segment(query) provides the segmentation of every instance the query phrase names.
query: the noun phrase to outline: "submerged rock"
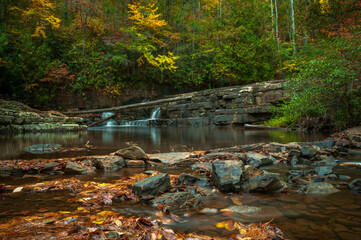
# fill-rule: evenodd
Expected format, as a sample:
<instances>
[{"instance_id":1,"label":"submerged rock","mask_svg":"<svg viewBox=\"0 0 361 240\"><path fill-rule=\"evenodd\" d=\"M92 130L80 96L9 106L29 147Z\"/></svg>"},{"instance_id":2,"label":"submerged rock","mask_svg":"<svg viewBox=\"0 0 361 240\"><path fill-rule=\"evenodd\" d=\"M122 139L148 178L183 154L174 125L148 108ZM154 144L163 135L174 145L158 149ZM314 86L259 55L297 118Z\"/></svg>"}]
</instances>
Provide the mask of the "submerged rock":
<instances>
[{"instance_id":1,"label":"submerged rock","mask_svg":"<svg viewBox=\"0 0 361 240\"><path fill-rule=\"evenodd\" d=\"M310 184L309 184L299 189L298 192L304 193L307 194L312 194L316 195L323 194L330 194L334 193L339 192L339 190L335 188L332 184L323 182L318 182Z\"/></svg>"},{"instance_id":2,"label":"submerged rock","mask_svg":"<svg viewBox=\"0 0 361 240\"><path fill-rule=\"evenodd\" d=\"M231 210L229 211L237 213L242 214L247 214L259 212L261 211L261 208L257 207L244 205L242 206L234 205L236 206L231 206L226 209Z\"/></svg>"},{"instance_id":3,"label":"submerged rock","mask_svg":"<svg viewBox=\"0 0 361 240\"><path fill-rule=\"evenodd\" d=\"M164 194L157 198L152 201L152 206L157 207L160 205L165 205L168 209L172 211L181 210L185 210L190 208L194 208L202 205L203 204L200 200L195 197L195 195L189 192L179 192L175 193L168 193Z\"/></svg>"},{"instance_id":4,"label":"submerged rock","mask_svg":"<svg viewBox=\"0 0 361 240\"><path fill-rule=\"evenodd\" d=\"M361 193L361 178L357 178L359 179L355 179L348 185L350 189L354 192L359 193Z\"/></svg>"},{"instance_id":5,"label":"submerged rock","mask_svg":"<svg viewBox=\"0 0 361 240\"><path fill-rule=\"evenodd\" d=\"M280 179L278 175L274 174L264 174L266 175L259 176L251 179L242 185L242 191L247 192L261 192L265 193L270 192L283 192L287 190L288 186L286 182Z\"/></svg>"},{"instance_id":6,"label":"submerged rock","mask_svg":"<svg viewBox=\"0 0 361 240\"><path fill-rule=\"evenodd\" d=\"M238 192L240 189L241 178L243 171L242 167L243 167L242 162L238 161L231 160L227 160L225 161L217 161L213 162L212 167L212 179L214 184L220 191L225 192Z\"/></svg>"},{"instance_id":7,"label":"submerged rock","mask_svg":"<svg viewBox=\"0 0 361 240\"><path fill-rule=\"evenodd\" d=\"M114 172L125 167L125 162L123 158L119 156L107 156L109 157L101 158L96 158L93 160L93 164L96 168L101 170L105 172Z\"/></svg>"},{"instance_id":8,"label":"submerged rock","mask_svg":"<svg viewBox=\"0 0 361 240\"><path fill-rule=\"evenodd\" d=\"M138 197L149 196L156 196L166 191L171 187L169 175L164 173L156 176L146 178L139 181L133 185L133 190Z\"/></svg>"},{"instance_id":9,"label":"submerged rock","mask_svg":"<svg viewBox=\"0 0 361 240\"><path fill-rule=\"evenodd\" d=\"M25 148L25 151L34 154L40 154L51 153L55 153L63 149L62 145L58 144L37 144Z\"/></svg>"},{"instance_id":10,"label":"submerged rock","mask_svg":"<svg viewBox=\"0 0 361 240\"><path fill-rule=\"evenodd\" d=\"M147 160L148 158L148 157L144 151L144 150L137 146L134 145L127 148L122 149L118 150L115 154L122 157L123 159L136 160Z\"/></svg>"}]
</instances>

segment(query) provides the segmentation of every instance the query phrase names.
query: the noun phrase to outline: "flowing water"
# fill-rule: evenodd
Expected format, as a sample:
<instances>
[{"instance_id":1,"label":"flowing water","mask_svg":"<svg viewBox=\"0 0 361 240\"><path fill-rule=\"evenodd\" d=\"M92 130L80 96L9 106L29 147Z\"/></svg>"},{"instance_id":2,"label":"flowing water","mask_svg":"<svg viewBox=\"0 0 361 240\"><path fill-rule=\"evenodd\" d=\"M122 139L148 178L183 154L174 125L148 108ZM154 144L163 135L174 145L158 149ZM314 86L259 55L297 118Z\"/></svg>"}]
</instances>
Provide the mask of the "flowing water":
<instances>
[{"instance_id":1,"label":"flowing water","mask_svg":"<svg viewBox=\"0 0 361 240\"><path fill-rule=\"evenodd\" d=\"M268 221L274 218L273 223L283 230L289 239L360 239L359 234L361 230L361 195L353 193L342 184L337 187L342 191L338 193L326 196L307 196L295 193L277 194L232 194L218 195L206 198L202 207L188 212L179 214L181 220L170 225L173 229L188 232L194 232L217 236L226 236L231 233L216 227L217 222L232 219L247 223L253 222ZM133 127L97 127L96 128L81 132L65 133L32 133L13 135L0 135L0 159L13 159L51 158L109 153L126 146L127 142L135 143L144 148L146 152L162 152L192 150L204 150L219 147L223 147L260 142L266 142L315 141L324 138L327 134L318 133L254 130L226 127L169 128ZM67 199L71 197L69 192L51 192L34 194L21 192L9 195L4 194L0 195L0 219L6 219L19 215L26 210L36 214L38 208L46 208L50 211L70 211L76 209L80 205L76 203L67 203ZM77 146L83 146L88 141L97 148L90 151L47 154L40 155L25 152L24 148L34 144L49 143L72 147ZM115 203L109 208L126 216L142 215L155 218L155 210L144 204L133 204ZM81 175L75 178L101 182L111 182L117 179L143 172L145 169L123 169L117 173L107 174ZM244 205L260 207L262 211L254 214L225 216L220 210L232 206L235 197ZM41 175L40 177L1 177L0 183L18 185L56 179L60 176ZM336 167L337 173L347 175L355 178L360 176L360 170L354 168ZM161 169L147 168L173 174L179 174L183 172L193 172L189 169ZM290 169L284 166L272 166L265 170L284 173ZM202 208L218 209L216 213L199 213Z\"/></svg>"}]
</instances>

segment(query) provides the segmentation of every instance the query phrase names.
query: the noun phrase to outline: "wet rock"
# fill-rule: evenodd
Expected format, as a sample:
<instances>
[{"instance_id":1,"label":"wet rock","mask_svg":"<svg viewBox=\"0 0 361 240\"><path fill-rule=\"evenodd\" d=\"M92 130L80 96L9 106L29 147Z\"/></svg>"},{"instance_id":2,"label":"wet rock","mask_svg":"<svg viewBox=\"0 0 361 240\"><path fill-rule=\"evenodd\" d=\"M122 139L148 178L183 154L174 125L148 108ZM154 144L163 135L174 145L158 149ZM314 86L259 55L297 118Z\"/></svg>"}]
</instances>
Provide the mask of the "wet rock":
<instances>
[{"instance_id":1,"label":"wet rock","mask_svg":"<svg viewBox=\"0 0 361 240\"><path fill-rule=\"evenodd\" d=\"M248 156L248 161L249 165L252 165L256 167L259 167L272 165L275 160L273 157L260 154L259 153L249 152L250 153L246 153L247 158Z\"/></svg>"},{"instance_id":2,"label":"wet rock","mask_svg":"<svg viewBox=\"0 0 361 240\"><path fill-rule=\"evenodd\" d=\"M325 177L321 176L312 176L311 179L311 181L316 183L320 182L324 182L325 181Z\"/></svg>"},{"instance_id":3,"label":"wet rock","mask_svg":"<svg viewBox=\"0 0 361 240\"><path fill-rule=\"evenodd\" d=\"M302 156L303 156L307 158L309 158L314 157L318 150L319 152L320 148L314 145L304 145L300 148L301 152Z\"/></svg>"},{"instance_id":4,"label":"wet rock","mask_svg":"<svg viewBox=\"0 0 361 240\"><path fill-rule=\"evenodd\" d=\"M251 179L242 185L242 191L247 192L265 192L263 193L272 192L285 192L288 188L288 187L287 183L280 179L278 175L272 174L268 174L260 176Z\"/></svg>"},{"instance_id":5,"label":"wet rock","mask_svg":"<svg viewBox=\"0 0 361 240\"><path fill-rule=\"evenodd\" d=\"M344 175L339 175L339 179L342 181L348 181L352 178L350 176Z\"/></svg>"},{"instance_id":6,"label":"wet rock","mask_svg":"<svg viewBox=\"0 0 361 240\"><path fill-rule=\"evenodd\" d=\"M242 167L243 163L239 161L229 160L225 160L227 161L217 161L213 162L212 167L212 179L214 184L220 191L225 192L238 192L240 189L241 178L243 171Z\"/></svg>"},{"instance_id":7,"label":"wet rock","mask_svg":"<svg viewBox=\"0 0 361 240\"><path fill-rule=\"evenodd\" d=\"M213 152L215 153L210 153L206 154L199 159L207 161L214 160L238 160L239 154L228 152Z\"/></svg>"},{"instance_id":8,"label":"wet rock","mask_svg":"<svg viewBox=\"0 0 361 240\"><path fill-rule=\"evenodd\" d=\"M59 151L63 148L62 145L58 144L37 144L25 148L24 150L27 152L34 154L55 153Z\"/></svg>"},{"instance_id":9,"label":"wet rock","mask_svg":"<svg viewBox=\"0 0 361 240\"><path fill-rule=\"evenodd\" d=\"M321 149L332 149L335 143L335 141L333 140L328 140L326 141L310 142L309 144L319 147Z\"/></svg>"},{"instance_id":10,"label":"wet rock","mask_svg":"<svg viewBox=\"0 0 361 240\"><path fill-rule=\"evenodd\" d=\"M339 179L336 174L329 174L328 176L327 174L327 179L332 180L330 181L335 181L339 180Z\"/></svg>"},{"instance_id":11,"label":"wet rock","mask_svg":"<svg viewBox=\"0 0 361 240\"><path fill-rule=\"evenodd\" d=\"M96 168L101 170L105 172L113 172L117 171L122 168L125 167L125 162L123 158L119 156L107 156L109 157L101 158L96 158L93 160L93 164Z\"/></svg>"},{"instance_id":12,"label":"wet rock","mask_svg":"<svg viewBox=\"0 0 361 240\"><path fill-rule=\"evenodd\" d=\"M337 166L337 164L336 159L332 156L330 156L320 161L316 162L315 162L311 165L322 166Z\"/></svg>"},{"instance_id":13,"label":"wet rock","mask_svg":"<svg viewBox=\"0 0 361 240\"><path fill-rule=\"evenodd\" d=\"M287 172L287 175L290 177L288 178L293 177L302 177L304 175L303 171L297 170L291 170Z\"/></svg>"},{"instance_id":14,"label":"wet rock","mask_svg":"<svg viewBox=\"0 0 361 240\"><path fill-rule=\"evenodd\" d=\"M302 163L298 157L297 156L293 156L291 160L291 165L294 166Z\"/></svg>"},{"instance_id":15,"label":"wet rock","mask_svg":"<svg viewBox=\"0 0 361 240\"><path fill-rule=\"evenodd\" d=\"M134 145L127 148L122 149L118 150L115 154L122 157L123 159L138 160L147 160L148 158L148 157L144 151L144 150L137 146Z\"/></svg>"},{"instance_id":16,"label":"wet rock","mask_svg":"<svg viewBox=\"0 0 361 240\"><path fill-rule=\"evenodd\" d=\"M361 161L361 151L359 150L355 150L349 149L348 152L348 157L350 160Z\"/></svg>"},{"instance_id":17,"label":"wet rock","mask_svg":"<svg viewBox=\"0 0 361 240\"><path fill-rule=\"evenodd\" d=\"M263 173L263 171L251 165L246 165L245 168L244 172L242 176L242 182L245 182L251 179L262 175Z\"/></svg>"},{"instance_id":18,"label":"wet rock","mask_svg":"<svg viewBox=\"0 0 361 240\"><path fill-rule=\"evenodd\" d=\"M59 163L57 162L47 162L44 166L42 170L44 172L52 171L58 164L59 166Z\"/></svg>"},{"instance_id":19,"label":"wet rock","mask_svg":"<svg viewBox=\"0 0 361 240\"><path fill-rule=\"evenodd\" d=\"M230 210L232 212L242 214L247 214L259 212L261 211L261 208L252 206L248 206L242 205L244 206L233 205L235 206L231 206L226 209Z\"/></svg>"},{"instance_id":20,"label":"wet rock","mask_svg":"<svg viewBox=\"0 0 361 240\"><path fill-rule=\"evenodd\" d=\"M71 161L67 161L66 166L64 170L64 173L69 174L81 174L87 172L87 169L83 166L79 164L75 163Z\"/></svg>"},{"instance_id":21,"label":"wet rock","mask_svg":"<svg viewBox=\"0 0 361 240\"><path fill-rule=\"evenodd\" d=\"M146 167L146 163L142 160L128 160L124 161L126 162L126 167L131 168L144 168Z\"/></svg>"},{"instance_id":22,"label":"wet rock","mask_svg":"<svg viewBox=\"0 0 361 240\"><path fill-rule=\"evenodd\" d=\"M156 176L146 178L139 181L133 185L133 190L138 197L149 196L156 196L161 194L166 191L171 187L169 175L164 173Z\"/></svg>"},{"instance_id":23,"label":"wet rock","mask_svg":"<svg viewBox=\"0 0 361 240\"><path fill-rule=\"evenodd\" d=\"M351 190L352 191L357 193L361 193L361 178L356 178L358 179L355 179L348 185Z\"/></svg>"},{"instance_id":24,"label":"wet rock","mask_svg":"<svg viewBox=\"0 0 361 240\"><path fill-rule=\"evenodd\" d=\"M183 173L179 175L178 179L181 184L186 184L186 185L190 184L194 184L198 179L198 178L190 174Z\"/></svg>"},{"instance_id":25,"label":"wet rock","mask_svg":"<svg viewBox=\"0 0 361 240\"><path fill-rule=\"evenodd\" d=\"M318 176L325 176L330 174L333 173L333 167L331 166L320 166L315 168L315 172L316 172Z\"/></svg>"},{"instance_id":26,"label":"wet rock","mask_svg":"<svg viewBox=\"0 0 361 240\"><path fill-rule=\"evenodd\" d=\"M166 164L173 164L179 161L186 159L191 158L193 154L190 152L172 152L170 153L164 153L148 154L150 160L155 161L157 161Z\"/></svg>"},{"instance_id":27,"label":"wet rock","mask_svg":"<svg viewBox=\"0 0 361 240\"><path fill-rule=\"evenodd\" d=\"M174 162L171 166L180 167L189 167L198 162L199 160L200 159L193 158L190 158L186 159L181 159Z\"/></svg>"},{"instance_id":28,"label":"wet rock","mask_svg":"<svg viewBox=\"0 0 361 240\"><path fill-rule=\"evenodd\" d=\"M213 191L211 189L198 186L195 189L195 193L200 194L202 196L209 196L213 195Z\"/></svg>"},{"instance_id":29,"label":"wet rock","mask_svg":"<svg viewBox=\"0 0 361 240\"><path fill-rule=\"evenodd\" d=\"M191 167L192 170L198 170L208 172L212 170L212 164L208 162L198 162L194 164Z\"/></svg>"},{"instance_id":30,"label":"wet rock","mask_svg":"<svg viewBox=\"0 0 361 240\"><path fill-rule=\"evenodd\" d=\"M165 205L169 210L173 211L182 210L186 210L188 209L197 207L202 205L203 204L200 200L195 197L195 195L189 192L179 192L175 193L168 193L164 194L157 198L152 201L152 203L153 207L157 207L160 205Z\"/></svg>"},{"instance_id":31,"label":"wet rock","mask_svg":"<svg viewBox=\"0 0 361 240\"><path fill-rule=\"evenodd\" d=\"M334 193L339 192L339 190L335 188L332 184L323 182L317 182L315 183L309 184L299 189L298 192L300 192L306 194L318 195L325 194L330 194Z\"/></svg>"},{"instance_id":32,"label":"wet rock","mask_svg":"<svg viewBox=\"0 0 361 240\"><path fill-rule=\"evenodd\" d=\"M286 151L286 148L284 144L277 143L275 142L271 142L271 143L264 146L264 150L275 153L278 153Z\"/></svg>"}]
</instances>

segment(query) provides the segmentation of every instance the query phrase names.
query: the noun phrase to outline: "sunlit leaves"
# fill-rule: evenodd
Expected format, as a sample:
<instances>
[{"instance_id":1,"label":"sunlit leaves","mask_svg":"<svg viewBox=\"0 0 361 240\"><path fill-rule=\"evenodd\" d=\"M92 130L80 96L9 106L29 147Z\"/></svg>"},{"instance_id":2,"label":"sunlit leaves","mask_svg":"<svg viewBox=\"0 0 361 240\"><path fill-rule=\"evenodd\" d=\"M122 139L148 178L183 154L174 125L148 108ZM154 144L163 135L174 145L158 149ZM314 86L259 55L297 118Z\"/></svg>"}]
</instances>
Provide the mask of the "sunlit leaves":
<instances>
[{"instance_id":1,"label":"sunlit leaves","mask_svg":"<svg viewBox=\"0 0 361 240\"><path fill-rule=\"evenodd\" d=\"M129 4L129 19L133 21L136 27L143 30L154 30L156 31L163 27L167 25L167 24L164 20L160 19L161 14L157 14L158 8L154 6L156 5L156 1L150 1L150 2L143 5L140 1L136 1L132 4Z\"/></svg>"}]
</instances>

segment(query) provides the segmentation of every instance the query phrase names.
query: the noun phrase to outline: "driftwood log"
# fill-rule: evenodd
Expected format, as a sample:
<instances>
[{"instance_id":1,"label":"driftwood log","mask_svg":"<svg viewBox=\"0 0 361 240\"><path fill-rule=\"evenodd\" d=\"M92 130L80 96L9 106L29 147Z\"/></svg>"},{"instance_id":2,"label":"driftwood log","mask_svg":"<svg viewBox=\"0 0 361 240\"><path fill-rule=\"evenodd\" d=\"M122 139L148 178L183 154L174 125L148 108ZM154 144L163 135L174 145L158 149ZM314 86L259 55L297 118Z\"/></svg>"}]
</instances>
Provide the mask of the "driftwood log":
<instances>
[{"instance_id":1,"label":"driftwood log","mask_svg":"<svg viewBox=\"0 0 361 240\"><path fill-rule=\"evenodd\" d=\"M88 127L92 127L97 125L101 123L111 119L115 117L116 115L115 114L113 115L108 117L100 120L89 125Z\"/></svg>"}]
</instances>

